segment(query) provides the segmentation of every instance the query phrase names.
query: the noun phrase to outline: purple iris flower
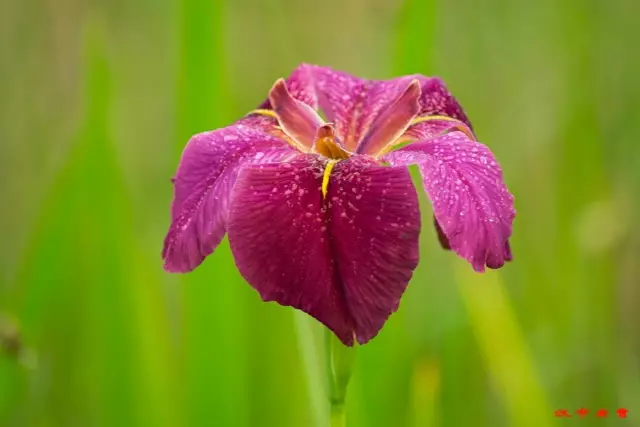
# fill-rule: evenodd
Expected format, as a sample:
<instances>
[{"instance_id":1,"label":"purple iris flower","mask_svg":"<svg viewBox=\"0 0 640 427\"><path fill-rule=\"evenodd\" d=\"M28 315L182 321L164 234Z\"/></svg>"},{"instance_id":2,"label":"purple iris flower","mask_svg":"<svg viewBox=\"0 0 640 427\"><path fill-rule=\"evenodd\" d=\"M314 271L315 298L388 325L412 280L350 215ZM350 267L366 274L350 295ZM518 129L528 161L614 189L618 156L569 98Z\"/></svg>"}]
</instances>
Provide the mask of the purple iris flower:
<instances>
[{"instance_id":1,"label":"purple iris flower","mask_svg":"<svg viewBox=\"0 0 640 427\"><path fill-rule=\"evenodd\" d=\"M174 180L175 194L172 206L172 221L163 249L166 271L183 273L193 270L219 245L226 231L238 271L265 299L302 310L329 327L345 345L364 344L377 334L391 314L397 310L401 297L417 265L421 222L418 197L406 165L418 164L425 190L433 206L435 225L441 245L469 261L476 271L500 267L512 258L508 242L515 214L513 198L504 184L501 169L489 149L477 141L465 113L440 79L414 75L388 80L365 80L324 67L301 64L287 80L279 79L270 90L268 100L233 125L193 136L185 148Z\"/></svg>"}]
</instances>

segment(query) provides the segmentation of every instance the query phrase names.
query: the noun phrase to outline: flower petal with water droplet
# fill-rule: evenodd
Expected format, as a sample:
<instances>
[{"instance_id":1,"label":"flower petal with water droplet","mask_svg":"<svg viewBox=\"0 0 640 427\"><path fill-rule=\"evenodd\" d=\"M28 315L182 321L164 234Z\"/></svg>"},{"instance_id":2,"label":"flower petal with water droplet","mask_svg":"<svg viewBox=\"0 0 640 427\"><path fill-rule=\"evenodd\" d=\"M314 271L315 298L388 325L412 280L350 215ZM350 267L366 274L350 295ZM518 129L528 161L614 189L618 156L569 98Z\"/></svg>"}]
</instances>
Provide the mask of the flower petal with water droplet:
<instances>
[{"instance_id":1,"label":"flower petal with water droplet","mask_svg":"<svg viewBox=\"0 0 640 427\"><path fill-rule=\"evenodd\" d=\"M445 241L456 253L470 262L476 271L484 271L485 265L490 268L498 268L511 258L508 240L511 235L513 222L515 215L514 200L504 184L501 170L493 155L485 145L471 140L462 132L452 132L439 138L426 142L418 142L388 154L384 159L395 165L417 164L421 172L425 189L432 203L436 220L447 241L440 240L444 247Z\"/></svg>"},{"instance_id":2,"label":"flower petal with water droplet","mask_svg":"<svg viewBox=\"0 0 640 427\"><path fill-rule=\"evenodd\" d=\"M331 174L326 198L320 192L326 162L316 156L300 155L296 160L287 164L273 164L244 168L241 172L232 196L229 224L229 241L239 271L264 299L295 307L308 313L330 328L347 345L353 345L354 339L363 344L377 334L391 313L397 309L399 301L418 262L418 240L420 228L420 218L416 192L406 168L382 167L368 160L351 158L337 163Z\"/></svg>"},{"instance_id":3,"label":"flower petal with water droplet","mask_svg":"<svg viewBox=\"0 0 640 427\"><path fill-rule=\"evenodd\" d=\"M214 131L201 133L192 137L184 150L174 181L174 199L172 205L172 222L164 243L163 256L166 270L172 272L186 272L194 269L211 253L220 242L225 234L229 195L241 165L249 162L253 164L278 160L290 155L293 151L286 142L257 130L244 126L232 126Z\"/></svg>"},{"instance_id":4,"label":"flower petal with water droplet","mask_svg":"<svg viewBox=\"0 0 640 427\"><path fill-rule=\"evenodd\" d=\"M420 86L420 92L418 116L433 115L440 115L457 119L471 128L468 118L462 108L446 87L442 80L436 77L427 77L417 74L385 80L370 80L359 78L348 73L310 64L301 64L286 80L286 85L293 98L308 105L315 110L319 109L323 111L328 121L334 124L337 135L346 150L355 152L359 144L376 120L393 104L412 81L417 80ZM434 128L434 123L422 123L411 127L413 134L420 131L425 132ZM270 101L266 100L259 108L272 109Z\"/></svg>"}]
</instances>

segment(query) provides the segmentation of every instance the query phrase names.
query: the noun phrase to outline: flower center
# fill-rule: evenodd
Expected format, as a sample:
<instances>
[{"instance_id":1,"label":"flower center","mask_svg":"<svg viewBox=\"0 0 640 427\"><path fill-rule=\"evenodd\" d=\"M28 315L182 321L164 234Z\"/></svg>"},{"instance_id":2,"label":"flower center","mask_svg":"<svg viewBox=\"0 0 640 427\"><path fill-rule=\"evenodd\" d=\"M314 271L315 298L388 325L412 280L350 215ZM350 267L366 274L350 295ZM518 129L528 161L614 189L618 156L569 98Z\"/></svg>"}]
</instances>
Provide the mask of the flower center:
<instances>
[{"instance_id":1,"label":"flower center","mask_svg":"<svg viewBox=\"0 0 640 427\"><path fill-rule=\"evenodd\" d=\"M349 158L351 154L343 148L337 140L334 127L330 124L323 124L317 131L312 148L312 152L320 154L331 159L340 160Z\"/></svg>"}]
</instances>

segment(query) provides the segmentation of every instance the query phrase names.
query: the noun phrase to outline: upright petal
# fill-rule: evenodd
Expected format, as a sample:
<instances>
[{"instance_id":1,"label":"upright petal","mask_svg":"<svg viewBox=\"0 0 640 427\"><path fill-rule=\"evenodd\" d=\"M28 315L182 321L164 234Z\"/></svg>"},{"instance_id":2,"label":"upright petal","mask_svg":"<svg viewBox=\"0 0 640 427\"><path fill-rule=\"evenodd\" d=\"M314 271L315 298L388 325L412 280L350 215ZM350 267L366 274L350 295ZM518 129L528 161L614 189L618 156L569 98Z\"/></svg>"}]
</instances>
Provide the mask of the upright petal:
<instances>
[{"instance_id":1,"label":"upright petal","mask_svg":"<svg viewBox=\"0 0 640 427\"><path fill-rule=\"evenodd\" d=\"M273 161L292 154L292 150L284 141L249 127L239 125L199 134L192 137L184 150L174 181L174 199L172 205L172 222L164 243L163 256L166 270L172 272L186 272L194 269L212 252L222 239L226 230L229 194L237 176L238 168L245 163L259 163L265 161Z\"/></svg>"},{"instance_id":2,"label":"upright petal","mask_svg":"<svg viewBox=\"0 0 640 427\"><path fill-rule=\"evenodd\" d=\"M420 87L420 107L417 116L440 115L457 119L471 127L466 115L460 105L447 89L442 80L436 77L427 77L417 74L386 80L368 80L359 78L347 73L330 68L307 64L301 64L286 80L286 86L293 98L308 105L315 110L319 109L323 111L328 121L334 124L338 137L347 151L355 152L358 145L378 118L394 104L413 80L418 80ZM436 124L432 122L412 126L413 133L423 130L433 129ZM259 108L272 109L272 103L267 99Z\"/></svg>"},{"instance_id":3,"label":"upright petal","mask_svg":"<svg viewBox=\"0 0 640 427\"><path fill-rule=\"evenodd\" d=\"M425 189L432 203L437 224L446 238L440 240L443 246L450 246L456 253L470 262L476 271L484 271L485 265L490 268L498 268L511 258L508 241L512 231L512 225L515 215L513 197L508 191L502 179L502 172L493 155L486 146L469 139L464 133L455 131L428 142L418 142L388 154L384 159L395 165L418 164L422 176Z\"/></svg>"},{"instance_id":4,"label":"upright petal","mask_svg":"<svg viewBox=\"0 0 640 427\"><path fill-rule=\"evenodd\" d=\"M413 80L399 97L382 112L378 116L372 124L357 147L357 152L361 154L370 154L374 155L380 152L383 148L399 138L409 126L420 109L420 86L418 80Z\"/></svg>"},{"instance_id":5,"label":"upright petal","mask_svg":"<svg viewBox=\"0 0 640 427\"><path fill-rule=\"evenodd\" d=\"M291 75L285 80L286 86L292 97L315 110L321 109L329 122L334 123L338 138L342 141L346 149L345 138L350 132L351 117L358 108L358 103L362 101L367 80L360 79L349 74L328 68L303 63L293 71ZM267 99L259 107L260 109L273 110L273 100ZM275 118L263 119L259 124L276 124ZM355 148L356 143L351 143L351 149Z\"/></svg>"},{"instance_id":6,"label":"upright petal","mask_svg":"<svg viewBox=\"0 0 640 427\"><path fill-rule=\"evenodd\" d=\"M449 91L443 81L437 77L430 78L418 75L414 77L420 81L422 91L420 103L421 103L421 110L413 124L406 131L403 136L398 139L397 143L416 140L429 140L451 131L459 130L467 134L470 138L475 140L471 124L461 106L455 98Z\"/></svg>"},{"instance_id":7,"label":"upright petal","mask_svg":"<svg viewBox=\"0 0 640 427\"><path fill-rule=\"evenodd\" d=\"M297 100L306 104L315 110L318 108L318 104L317 93L315 84L316 78L314 71L315 66L308 65L303 63L295 69L287 79L285 79L287 89L292 96ZM270 99L267 98L260 106L259 108L268 109L272 109L272 105Z\"/></svg>"},{"instance_id":8,"label":"upright petal","mask_svg":"<svg viewBox=\"0 0 640 427\"><path fill-rule=\"evenodd\" d=\"M281 78L273 86L269 94L269 98L274 111L278 117L278 122L281 128L292 140L296 142L301 151L306 151L312 147L317 129L325 123L312 108L306 104L293 98L287 89L285 81Z\"/></svg>"},{"instance_id":9,"label":"upright petal","mask_svg":"<svg viewBox=\"0 0 640 427\"><path fill-rule=\"evenodd\" d=\"M442 80L436 77L427 77L417 74L387 80L372 80L367 82L366 93L359 114L355 115L356 119L353 125L356 134L355 138L359 145L357 151L371 153L371 150L360 146L366 143L366 136L384 113L395 103L409 83L413 81L418 81L420 86L419 108L416 117L438 115L458 119L469 126L471 126L462 108L456 100L447 89ZM414 125L409 129L433 129L435 122L426 124Z\"/></svg>"},{"instance_id":10,"label":"upright petal","mask_svg":"<svg viewBox=\"0 0 640 427\"><path fill-rule=\"evenodd\" d=\"M352 139L356 136L352 127L356 123L351 119L359 111L366 93L367 81L356 77L344 72L334 70L328 67L323 67L307 64L301 64L286 80L287 87L292 96L298 100L305 103L314 109L319 109L323 111L328 121L335 125L337 135L347 149L354 150L357 142ZM264 108L272 108L272 103L267 100L260 106Z\"/></svg>"},{"instance_id":11,"label":"upright petal","mask_svg":"<svg viewBox=\"0 0 640 427\"><path fill-rule=\"evenodd\" d=\"M442 80L437 77L427 77L420 75L415 75L412 77L419 80L421 84L421 105L422 107L419 116L439 115L453 118L461 121L471 128L471 124L463 109L454 96L450 92Z\"/></svg>"},{"instance_id":12,"label":"upright petal","mask_svg":"<svg viewBox=\"0 0 640 427\"><path fill-rule=\"evenodd\" d=\"M239 271L266 301L273 301L305 311L326 325L347 345L353 345L354 339L363 344L376 335L390 314L396 310L401 296L418 262L418 240L420 220L416 193L406 168L383 167L355 158L337 162L331 175L327 195L323 197L321 190L326 161L314 156L300 155L294 162L243 168L233 192L229 223L229 240Z\"/></svg>"},{"instance_id":13,"label":"upright petal","mask_svg":"<svg viewBox=\"0 0 640 427\"><path fill-rule=\"evenodd\" d=\"M328 120L334 123L339 137L348 151L356 151L358 146L381 116L398 100L411 82L417 80L420 85L420 106L416 116L438 115L456 119L467 125L471 130L471 125L463 109L446 87L442 80L436 77L427 77L417 74L386 80L370 80L360 79L349 74L328 68L307 65L308 75L312 77L307 82L314 82L319 108L323 110ZM411 127L414 134L419 131L434 130L435 122L417 124ZM361 148L358 152L371 152Z\"/></svg>"},{"instance_id":14,"label":"upright petal","mask_svg":"<svg viewBox=\"0 0 640 427\"><path fill-rule=\"evenodd\" d=\"M353 131L353 135L354 151L358 151L360 147L361 142L378 117L386 111L398 100L412 82L416 80L415 76L406 76L388 80L370 80L366 82L366 88L361 102L357 111L352 114L350 127ZM419 107L417 113L419 113L421 108Z\"/></svg>"},{"instance_id":15,"label":"upright petal","mask_svg":"<svg viewBox=\"0 0 640 427\"><path fill-rule=\"evenodd\" d=\"M358 115L365 98L368 84L367 80L361 79L344 72L334 70L327 67L310 66L315 83L319 107L324 113L328 121L334 124L338 138L342 141L345 148L350 151L354 151L358 143L354 117Z\"/></svg>"}]
</instances>

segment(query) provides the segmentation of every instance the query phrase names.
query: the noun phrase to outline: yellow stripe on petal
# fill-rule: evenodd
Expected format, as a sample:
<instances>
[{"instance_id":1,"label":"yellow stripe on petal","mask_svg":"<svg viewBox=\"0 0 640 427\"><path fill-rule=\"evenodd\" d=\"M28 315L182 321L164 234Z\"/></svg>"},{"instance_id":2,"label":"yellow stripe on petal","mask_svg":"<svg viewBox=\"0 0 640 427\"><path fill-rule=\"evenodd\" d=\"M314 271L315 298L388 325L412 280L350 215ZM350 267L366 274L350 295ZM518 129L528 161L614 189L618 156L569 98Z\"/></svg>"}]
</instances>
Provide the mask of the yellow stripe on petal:
<instances>
[{"instance_id":1,"label":"yellow stripe on petal","mask_svg":"<svg viewBox=\"0 0 640 427\"><path fill-rule=\"evenodd\" d=\"M451 117L439 115L427 115L414 118L409 125L407 131L411 130L411 126L429 121L441 121L452 122L452 127L462 132L473 141L477 140L468 126L463 122L457 119ZM375 156L376 158L380 158L394 149L399 145L416 139L414 136L406 132L381 149Z\"/></svg>"},{"instance_id":2,"label":"yellow stripe on petal","mask_svg":"<svg viewBox=\"0 0 640 427\"><path fill-rule=\"evenodd\" d=\"M423 122L432 120L436 120L453 121L455 122L460 121L451 117L440 115L429 115L425 116L421 116L414 119L410 122L410 125L414 125Z\"/></svg>"},{"instance_id":3,"label":"yellow stripe on petal","mask_svg":"<svg viewBox=\"0 0 640 427\"><path fill-rule=\"evenodd\" d=\"M282 139L288 143L292 147L299 151L304 152L308 151L307 147L304 146L293 139L288 135L286 133L279 124L275 124L269 128L263 129L266 132L278 138ZM246 116L253 115L261 115L273 118L279 120L278 114L272 110L264 109L256 109L249 112Z\"/></svg>"},{"instance_id":4,"label":"yellow stripe on petal","mask_svg":"<svg viewBox=\"0 0 640 427\"><path fill-rule=\"evenodd\" d=\"M423 122L436 120L445 121L450 121L456 123L455 127L459 130L466 134L470 139L475 140L475 136L471 132L470 130L464 123L457 119L446 116L438 115L432 115L430 116L423 116L415 118L411 121L410 126L412 126Z\"/></svg>"},{"instance_id":5,"label":"yellow stripe on petal","mask_svg":"<svg viewBox=\"0 0 640 427\"><path fill-rule=\"evenodd\" d=\"M253 114L263 115L278 119L278 115L272 110L264 109L256 109L249 112L248 115Z\"/></svg>"},{"instance_id":6,"label":"yellow stripe on petal","mask_svg":"<svg viewBox=\"0 0 640 427\"><path fill-rule=\"evenodd\" d=\"M325 198L327 194L328 190L329 181L332 170L334 166L339 160L330 160L327 164L325 168L323 176L321 189L323 198Z\"/></svg>"}]
</instances>

